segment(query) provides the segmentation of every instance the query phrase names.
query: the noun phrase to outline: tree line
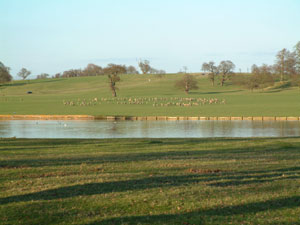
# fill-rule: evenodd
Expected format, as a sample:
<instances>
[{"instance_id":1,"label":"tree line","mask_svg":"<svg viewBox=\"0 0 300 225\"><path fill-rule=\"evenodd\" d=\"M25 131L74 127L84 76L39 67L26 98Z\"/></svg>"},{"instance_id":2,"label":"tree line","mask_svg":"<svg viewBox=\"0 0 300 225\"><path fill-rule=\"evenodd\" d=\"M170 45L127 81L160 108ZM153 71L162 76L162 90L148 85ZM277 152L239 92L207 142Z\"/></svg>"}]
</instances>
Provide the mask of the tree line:
<instances>
[{"instance_id":1,"label":"tree line","mask_svg":"<svg viewBox=\"0 0 300 225\"><path fill-rule=\"evenodd\" d=\"M233 73L235 66L230 60L223 61L217 66L214 61L206 62L202 64L202 71L207 72L208 74L208 78L211 82L212 86L214 86L217 79L219 81L219 85L223 86L225 81L230 80L233 84L237 85L242 86L253 91L255 89L263 89L267 87L273 86L276 81L280 81L281 84L288 83L292 85L300 87L300 41L294 47L293 52L285 48L281 50L276 54L275 61L273 65L262 64L260 67L255 64L251 66L251 74Z\"/></svg>"},{"instance_id":2,"label":"tree line","mask_svg":"<svg viewBox=\"0 0 300 225\"><path fill-rule=\"evenodd\" d=\"M95 64L90 63L83 69L72 69L53 75L52 78L65 78L75 77L96 76L107 75L106 71L110 71L112 67L120 68L122 67L123 74L138 74L140 73L137 68L131 65L127 66L126 65L108 64L107 67L102 67ZM138 62L138 66L142 74L166 74L166 70L156 69L151 66L149 60L141 60ZM10 73L10 68L5 66L1 61L0 63L0 83L10 82L13 78ZM25 68L23 68L18 72L17 76L24 80L33 73L31 71ZM36 79L42 79L51 78L50 74L42 73L38 75L37 74Z\"/></svg>"},{"instance_id":3,"label":"tree line","mask_svg":"<svg viewBox=\"0 0 300 225\"><path fill-rule=\"evenodd\" d=\"M234 84L244 87L253 91L255 89L262 89L274 85L275 81L279 81L283 84L287 82L300 87L300 40L291 52L285 48L280 51L276 54L275 63L272 65L263 64L260 66L252 65L251 70L251 74L241 74L234 73L236 66L231 60L223 60L217 65L214 61L204 62L201 69L207 74L212 86L216 85L224 86L225 82L229 80ZM120 79L119 74L139 74L139 72L134 66L130 66L113 64L108 64L105 68L94 64L89 64L83 69L72 69L56 74L51 78L67 78L72 77L95 76L107 75L109 80L110 87L113 96L116 96L116 84ZM188 94L190 90L198 89L197 80L191 75L187 73L187 67L181 80L176 82L175 87L183 90ZM165 70L160 70L153 68L148 60L140 60L137 65L143 74L165 74ZM12 80L12 76L10 74L10 68L0 62L0 83L8 82ZM32 73L24 67L19 71L18 76L25 80ZM51 76L45 72L41 74L37 75L37 79L43 79L48 78Z\"/></svg>"}]
</instances>

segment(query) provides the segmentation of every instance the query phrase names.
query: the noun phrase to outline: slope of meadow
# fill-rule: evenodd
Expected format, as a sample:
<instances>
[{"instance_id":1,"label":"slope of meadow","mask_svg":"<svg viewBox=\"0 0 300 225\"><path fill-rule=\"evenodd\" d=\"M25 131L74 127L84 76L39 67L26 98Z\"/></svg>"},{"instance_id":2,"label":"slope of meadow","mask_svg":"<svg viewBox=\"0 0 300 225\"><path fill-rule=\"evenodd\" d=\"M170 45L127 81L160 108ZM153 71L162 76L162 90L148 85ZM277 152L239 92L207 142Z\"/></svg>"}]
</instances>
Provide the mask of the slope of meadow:
<instances>
[{"instance_id":1,"label":"slope of meadow","mask_svg":"<svg viewBox=\"0 0 300 225\"><path fill-rule=\"evenodd\" d=\"M217 139L113 139L95 140L67 139L0 139L0 212L1 224L137 224L288 224L299 224L300 218L300 166L300 138L292 138L230 139L219 138Z\"/></svg>"},{"instance_id":2,"label":"slope of meadow","mask_svg":"<svg viewBox=\"0 0 300 225\"><path fill-rule=\"evenodd\" d=\"M121 80L118 84L118 97L113 100L109 87L107 76L91 77L67 78L23 81L14 81L13 83L0 86L0 114L77 114L100 115L154 116L299 116L300 106L300 91L296 88L273 88L263 91L256 91L252 92L233 85L228 84L223 87L218 86L212 87L206 77L200 75L196 75L198 82L199 90L194 90L188 95L174 87L174 83L183 75L176 75L171 74L160 77L155 75L122 75ZM208 102L212 97L217 103L208 104ZM32 91L34 94L27 94L27 91ZM207 101L204 105L201 103ZM192 101L188 100L192 97ZM192 106L188 105L190 102Z\"/></svg>"}]
</instances>

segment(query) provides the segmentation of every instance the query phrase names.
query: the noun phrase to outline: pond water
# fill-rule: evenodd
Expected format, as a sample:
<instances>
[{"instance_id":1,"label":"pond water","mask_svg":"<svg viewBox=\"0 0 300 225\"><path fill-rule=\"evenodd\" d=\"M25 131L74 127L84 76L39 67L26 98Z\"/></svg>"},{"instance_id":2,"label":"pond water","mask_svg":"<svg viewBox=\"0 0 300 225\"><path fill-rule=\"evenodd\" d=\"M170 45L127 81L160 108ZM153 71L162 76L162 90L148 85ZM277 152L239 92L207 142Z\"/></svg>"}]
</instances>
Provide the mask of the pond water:
<instances>
[{"instance_id":1,"label":"pond water","mask_svg":"<svg viewBox=\"0 0 300 225\"><path fill-rule=\"evenodd\" d=\"M283 137L300 136L300 121L118 121L114 122L106 121L54 121L12 120L10 121L0 121L0 137L33 138L191 138L214 137Z\"/></svg>"}]
</instances>

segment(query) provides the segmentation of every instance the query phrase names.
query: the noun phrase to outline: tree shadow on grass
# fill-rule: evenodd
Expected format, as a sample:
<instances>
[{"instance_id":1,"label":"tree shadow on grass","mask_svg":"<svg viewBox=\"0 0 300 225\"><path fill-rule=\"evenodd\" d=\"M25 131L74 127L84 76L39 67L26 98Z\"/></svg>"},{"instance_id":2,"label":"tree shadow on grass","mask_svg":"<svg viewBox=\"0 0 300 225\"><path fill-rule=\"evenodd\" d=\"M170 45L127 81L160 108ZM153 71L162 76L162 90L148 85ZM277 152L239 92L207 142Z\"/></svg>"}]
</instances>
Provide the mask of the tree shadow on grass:
<instances>
[{"instance_id":1,"label":"tree shadow on grass","mask_svg":"<svg viewBox=\"0 0 300 225\"><path fill-rule=\"evenodd\" d=\"M300 175L290 175L300 171L300 167L293 167L278 170L281 172L271 171L274 172L269 175L270 171L266 171L240 172L236 173L229 171L211 171L203 170L203 172L196 174L194 173L186 175L174 176L166 176L150 177L139 179L116 181L97 183L91 183L69 186L27 194L7 197L5 198L0 198L0 204L6 204L14 202L18 202L42 200L51 200L76 197L79 196L86 196L117 192L122 192L138 190L143 190L155 188L159 188L174 187L200 184L221 187L245 185L286 180L294 179L292 180L300 179ZM285 172L286 177L282 177L282 172Z\"/></svg>"},{"instance_id":2,"label":"tree shadow on grass","mask_svg":"<svg viewBox=\"0 0 300 225\"><path fill-rule=\"evenodd\" d=\"M74 154L69 157L56 157L56 155L52 155L47 158L42 158L32 157L23 159L1 160L1 165L9 167L14 166L39 167L50 166L59 166L87 164L97 164L123 162L141 162L159 160L193 160L198 159L203 161L207 159L212 160L218 160L231 159L240 160L255 156L255 158L259 158L259 154L263 157L270 157L274 154L285 153L287 158L291 155L300 154L299 149L300 147L298 143L292 143L282 142L284 143L262 144L255 146L230 148L218 149L219 148L201 150L202 146L198 151L195 145L204 143L209 144L210 142L223 141L239 141L244 139L222 139L218 140L184 139L159 139L123 140L115 139L113 144L108 142L112 140L86 140L82 139L70 140L58 140L44 139L40 140L32 139L21 141L17 141L7 145L7 149L18 149L18 151L26 151L33 147L40 150L64 146L69 146L64 151L66 152L74 146L78 144L84 146L84 149L93 149L99 151L99 155L89 155L90 151L86 154L81 150L79 155ZM107 149L114 148L115 143L117 147L120 144L116 152ZM132 152L127 150L132 148ZM260 141L265 139L256 139ZM152 147L148 148L150 144ZM124 148L124 154L122 150Z\"/></svg>"},{"instance_id":3,"label":"tree shadow on grass","mask_svg":"<svg viewBox=\"0 0 300 225\"><path fill-rule=\"evenodd\" d=\"M93 140L81 139L36 139L16 138L0 138L0 143L2 147L5 146L9 147L12 146L20 146L24 147L29 146L36 146L45 147L63 145L75 145L88 142L92 144L93 142Z\"/></svg>"},{"instance_id":4,"label":"tree shadow on grass","mask_svg":"<svg viewBox=\"0 0 300 225\"><path fill-rule=\"evenodd\" d=\"M119 181L106 182L102 183L90 183L79 185L70 186L53 189L22 195L13 196L4 198L0 198L0 204L5 204L13 202L18 202L40 200L51 200L64 198L68 198L80 196L87 196L99 194L128 191L162 187L172 187L183 185L187 185L193 183L197 183L200 181L195 179L199 176L196 175L176 176L156 177L152 177L148 178L131 180Z\"/></svg>"},{"instance_id":5,"label":"tree shadow on grass","mask_svg":"<svg viewBox=\"0 0 300 225\"><path fill-rule=\"evenodd\" d=\"M59 82L63 80L61 79L56 79L52 80L50 79L48 80L39 80L41 81L33 80L34 81L30 80L24 80L20 82L16 83L15 82L0 84L0 87L7 87L22 86L30 84L46 83Z\"/></svg>"},{"instance_id":6,"label":"tree shadow on grass","mask_svg":"<svg viewBox=\"0 0 300 225\"><path fill-rule=\"evenodd\" d=\"M0 84L0 87L7 87L18 86L22 86L27 84L25 83L7 83L3 84Z\"/></svg>"},{"instance_id":7,"label":"tree shadow on grass","mask_svg":"<svg viewBox=\"0 0 300 225\"><path fill-rule=\"evenodd\" d=\"M223 94L227 94L241 92L244 90L229 90L227 91L221 91L207 92L202 92L199 94L204 95L212 95Z\"/></svg>"},{"instance_id":8,"label":"tree shadow on grass","mask_svg":"<svg viewBox=\"0 0 300 225\"><path fill-rule=\"evenodd\" d=\"M236 215L255 214L260 212L296 208L300 206L300 196L294 196L290 197L286 197L244 204L237 205L233 206L222 206L214 208L201 210L187 213L169 214L151 215L135 216L121 217L103 220L95 221L88 225L105 224L112 224L116 225L121 224L129 224L133 225L138 224L187 224L185 225L194 224L207 224L205 220L206 217L211 217L215 216L219 217L224 217L225 221L231 218L225 218Z\"/></svg>"}]
</instances>

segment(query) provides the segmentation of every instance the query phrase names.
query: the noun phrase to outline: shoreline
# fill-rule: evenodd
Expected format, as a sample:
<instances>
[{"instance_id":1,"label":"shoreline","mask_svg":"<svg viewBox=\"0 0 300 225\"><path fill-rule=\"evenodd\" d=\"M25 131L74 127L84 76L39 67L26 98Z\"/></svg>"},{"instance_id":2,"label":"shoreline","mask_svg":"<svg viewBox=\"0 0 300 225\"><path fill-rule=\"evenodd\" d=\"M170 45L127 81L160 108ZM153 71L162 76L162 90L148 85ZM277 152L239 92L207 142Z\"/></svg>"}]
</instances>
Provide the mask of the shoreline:
<instances>
[{"instance_id":1,"label":"shoreline","mask_svg":"<svg viewBox=\"0 0 300 225\"><path fill-rule=\"evenodd\" d=\"M256 121L299 121L300 117L292 116L279 117L275 116L237 116L233 117L223 116L206 117L198 116L190 116L192 117L184 116L102 116L80 115L0 115L0 120L96 120L119 121L123 121L127 120L132 121L165 121L194 120L202 120L225 121L247 121L251 120Z\"/></svg>"}]
</instances>

